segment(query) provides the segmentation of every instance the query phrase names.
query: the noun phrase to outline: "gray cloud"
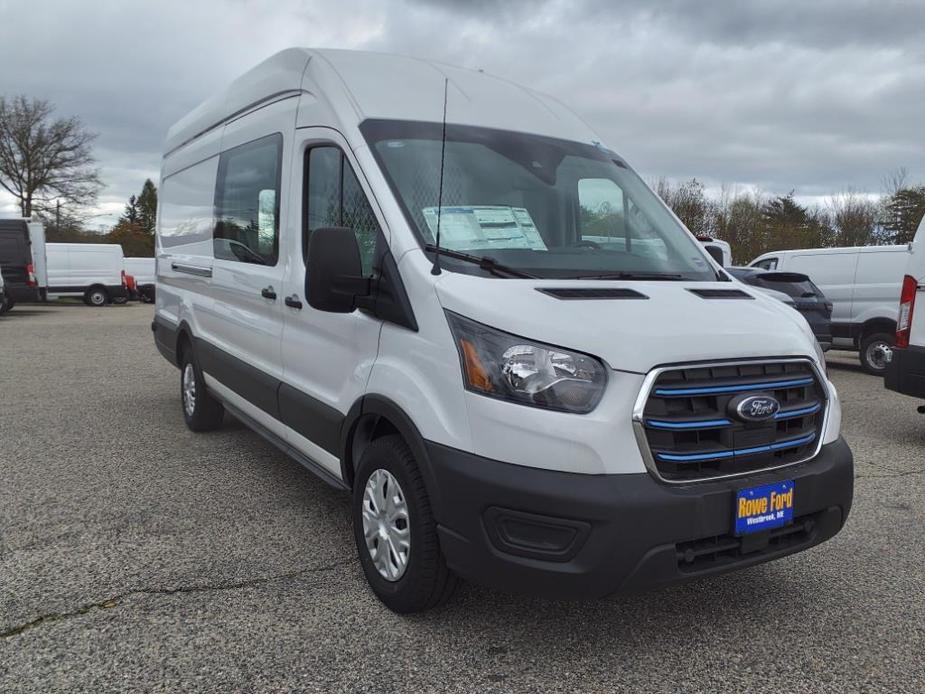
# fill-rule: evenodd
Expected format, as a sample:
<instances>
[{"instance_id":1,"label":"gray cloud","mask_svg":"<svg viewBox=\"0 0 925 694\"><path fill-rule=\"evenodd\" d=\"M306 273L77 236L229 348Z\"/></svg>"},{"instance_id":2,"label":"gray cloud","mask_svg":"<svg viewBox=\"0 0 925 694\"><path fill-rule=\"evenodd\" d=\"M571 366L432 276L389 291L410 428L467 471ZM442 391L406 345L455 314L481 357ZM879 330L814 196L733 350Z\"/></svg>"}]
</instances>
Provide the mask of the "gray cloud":
<instances>
[{"instance_id":1,"label":"gray cloud","mask_svg":"<svg viewBox=\"0 0 925 694\"><path fill-rule=\"evenodd\" d=\"M117 212L128 196L138 191L145 177L157 178L161 143L168 126L206 96L266 56L292 44L349 47L400 52L475 67L554 94L579 113L646 176L698 177L713 185L757 186L767 191L826 196L849 187L876 193L885 172L904 164L919 181L925 179L925 145L919 131L925 100L924 6L912 3L833 0L730 3L570 1L428 0L247 0L90 5L46 0L42 14L26 3L0 5L0 93L24 93L52 100L62 114L76 114L100 134L96 152L107 185L100 212ZM6 198L0 197L0 214L12 211Z\"/></svg>"}]
</instances>

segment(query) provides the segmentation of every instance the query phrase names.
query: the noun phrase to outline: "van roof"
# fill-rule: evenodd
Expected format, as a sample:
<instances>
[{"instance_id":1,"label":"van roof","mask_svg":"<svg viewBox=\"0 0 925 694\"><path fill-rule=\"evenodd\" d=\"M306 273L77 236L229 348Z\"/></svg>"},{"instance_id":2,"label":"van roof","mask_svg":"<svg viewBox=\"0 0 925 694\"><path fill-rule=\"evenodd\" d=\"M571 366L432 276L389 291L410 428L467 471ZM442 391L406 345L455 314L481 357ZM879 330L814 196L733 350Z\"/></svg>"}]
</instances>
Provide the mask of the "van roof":
<instances>
[{"instance_id":1,"label":"van roof","mask_svg":"<svg viewBox=\"0 0 925 694\"><path fill-rule=\"evenodd\" d=\"M200 104L169 129L164 148L165 156L235 117L267 103L298 94L308 95L325 106L318 113L320 119L332 114L345 131L352 131L367 118L440 122L443 114L444 78L448 79L447 122L526 132L588 142L598 139L584 122L556 99L484 72L411 57L381 53L328 49L291 48L279 52L234 80L228 87ZM331 125L326 118L313 124ZM300 121L304 109L300 103Z\"/></svg>"},{"instance_id":2,"label":"van roof","mask_svg":"<svg viewBox=\"0 0 925 694\"><path fill-rule=\"evenodd\" d=\"M755 258L752 262L759 260L766 257L797 254L829 254L852 253L881 252L897 252L908 251L908 244L902 244L900 245L866 246L793 249L766 252Z\"/></svg>"}]
</instances>

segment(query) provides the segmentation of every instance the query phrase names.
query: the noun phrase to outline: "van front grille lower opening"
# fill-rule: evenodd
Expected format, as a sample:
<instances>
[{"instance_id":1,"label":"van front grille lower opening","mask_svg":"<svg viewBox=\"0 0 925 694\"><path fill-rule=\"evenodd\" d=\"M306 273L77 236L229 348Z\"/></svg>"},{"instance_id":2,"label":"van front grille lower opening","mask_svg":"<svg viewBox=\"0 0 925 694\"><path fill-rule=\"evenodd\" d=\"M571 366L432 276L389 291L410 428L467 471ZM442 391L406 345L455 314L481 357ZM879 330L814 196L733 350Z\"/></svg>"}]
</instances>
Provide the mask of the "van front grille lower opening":
<instances>
[{"instance_id":1,"label":"van front grille lower opening","mask_svg":"<svg viewBox=\"0 0 925 694\"><path fill-rule=\"evenodd\" d=\"M793 523L761 533L739 537L729 534L697 539L676 544L677 568L683 573L696 573L718 568L764 554L774 553L806 544L812 541L820 512L795 518Z\"/></svg>"},{"instance_id":2,"label":"van front grille lower opening","mask_svg":"<svg viewBox=\"0 0 925 694\"><path fill-rule=\"evenodd\" d=\"M683 482L750 473L795 463L810 458L819 447L827 403L825 387L809 360L781 360L670 367L659 371L651 384L641 418L637 416L636 425L642 428L653 471L666 481ZM736 404L751 394L775 400L779 407L773 415L759 421L749 421L736 411Z\"/></svg>"}]
</instances>

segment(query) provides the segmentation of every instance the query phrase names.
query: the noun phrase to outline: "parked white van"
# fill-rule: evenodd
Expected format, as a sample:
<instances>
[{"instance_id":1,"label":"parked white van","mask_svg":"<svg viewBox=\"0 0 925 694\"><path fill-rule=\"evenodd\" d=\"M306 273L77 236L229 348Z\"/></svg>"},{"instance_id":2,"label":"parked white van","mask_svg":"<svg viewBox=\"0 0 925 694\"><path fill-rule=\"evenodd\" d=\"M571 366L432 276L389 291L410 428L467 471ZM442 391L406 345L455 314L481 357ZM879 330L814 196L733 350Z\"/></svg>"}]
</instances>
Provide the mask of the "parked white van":
<instances>
[{"instance_id":1,"label":"parked white van","mask_svg":"<svg viewBox=\"0 0 925 694\"><path fill-rule=\"evenodd\" d=\"M375 595L399 612L427 609L449 598L458 576L515 591L580 598L651 587L757 564L816 545L839 532L852 505L853 455L840 435L841 408L813 334L798 313L762 293L730 280L627 163L557 100L483 73L404 57L333 50L288 49L256 67L169 129L162 166L157 241L158 288L153 329L157 348L180 369L180 395L185 422L194 432L218 428L225 409L332 485L350 491L358 557Z\"/></svg>"},{"instance_id":2,"label":"parked white van","mask_svg":"<svg viewBox=\"0 0 925 694\"><path fill-rule=\"evenodd\" d=\"M898 306L897 301L909 253L908 245L790 250L763 254L751 262L749 266L772 270L807 274L833 304L832 320L833 348L859 350L861 364L866 371L875 375L883 375L895 337Z\"/></svg>"},{"instance_id":3,"label":"parked white van","mask_svg":"<svg viewBox=\"0 0 925 694\"><path fill-rule=\"evenodd\" d=\"M924 217L911 244L909 257L901 287L896 338L895 345L891 352L885 375L885 384L887 388L919 399L925 399L925 299L916 306L918 299L922 299L925 291L925 219ZM920 406L919 411L925 414L925 406Z\"/></svg>"},{"instance_id":4,"label":"parked white van","mask_svg":"<svg viewBox=\"0 0 925 694\"><path fill-rule=\"evenodd\" d=\"M103 306L114 299L127 296L123 268L123 251L119 244L62 243L46 243L46 249L49 299L65 296L81 296L88 305Z\"/></svg>"}]
</instances>

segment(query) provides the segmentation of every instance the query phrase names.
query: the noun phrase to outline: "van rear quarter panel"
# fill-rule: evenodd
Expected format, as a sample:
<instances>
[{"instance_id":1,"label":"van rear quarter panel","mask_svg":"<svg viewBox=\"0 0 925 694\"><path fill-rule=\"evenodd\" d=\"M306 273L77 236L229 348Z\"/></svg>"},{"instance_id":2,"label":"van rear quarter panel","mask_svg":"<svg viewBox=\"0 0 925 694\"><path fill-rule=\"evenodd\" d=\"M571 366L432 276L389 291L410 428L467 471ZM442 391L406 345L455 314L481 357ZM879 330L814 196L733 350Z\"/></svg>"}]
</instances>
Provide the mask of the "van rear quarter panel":
<instances>
[{"instance_id":1,"label":"van rear quarter panel","mask_svg":"<svg viewBox=\"0 0 925 694\"><path fill-rule=\"evenodd\" d=\"M909 255L905 249L892 249L880 251L871 251L859 253L853 302L853 322L862 323L877 318L897 319L902 280Z\"/></svg>"},{"instance_id":2,"label":"van rear quarter panel","mask_svg":"<svg viewBox=\"0 0 925 694\"><path fill-rule=\"evenodd\" d=\"M158 290L156 294L156 313L176 326L183 321L189 322L195 332L199 335L198 313L191 308L194 302L207 312L210 305L209 278L180 271L174 268L188 266L211 272L213 260L212 241L214 195L221 142L222 128L217 128L166 156L162 165L157 226L156 265Z\"/></svg>"}]
</instances>

